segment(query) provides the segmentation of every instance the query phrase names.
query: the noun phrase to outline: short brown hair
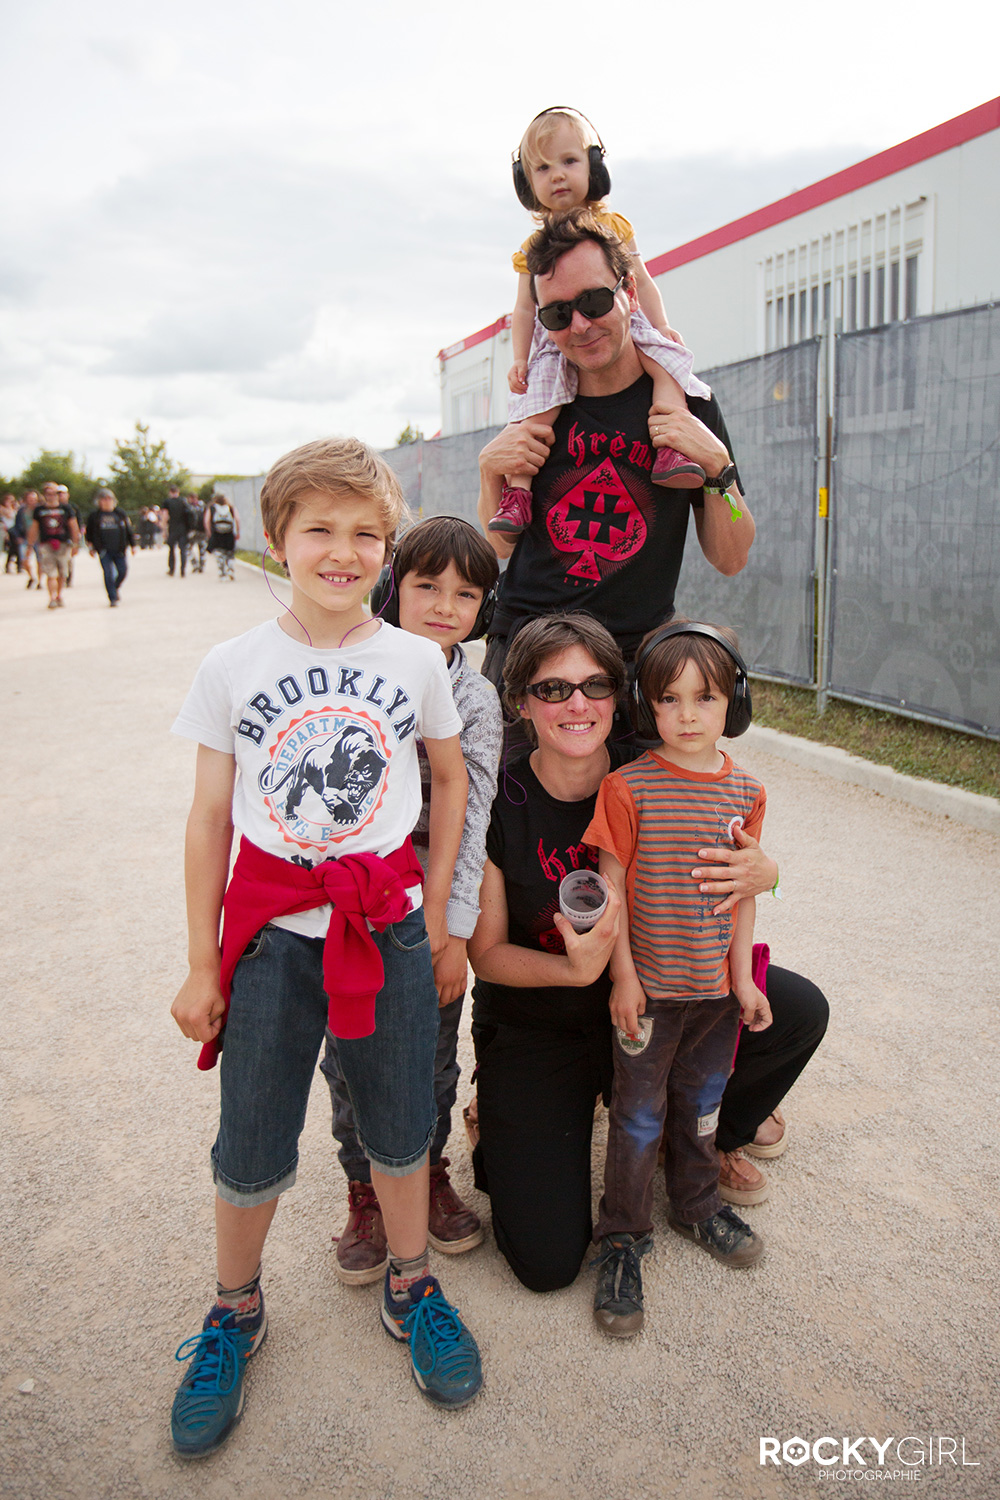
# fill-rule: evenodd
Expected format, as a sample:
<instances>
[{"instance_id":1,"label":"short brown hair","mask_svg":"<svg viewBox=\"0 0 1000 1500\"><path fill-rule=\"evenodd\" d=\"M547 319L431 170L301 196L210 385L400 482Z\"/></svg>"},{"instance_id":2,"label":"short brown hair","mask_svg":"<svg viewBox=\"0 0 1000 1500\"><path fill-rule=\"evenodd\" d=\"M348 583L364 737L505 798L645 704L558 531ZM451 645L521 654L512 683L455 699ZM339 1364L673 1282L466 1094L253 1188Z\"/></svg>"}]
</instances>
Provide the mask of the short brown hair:
<instances>
[{"instance_id":1,"label":"short brown hair","mask_svg":"<svg viewBox=\"0 0 1000 1500\"><path fill-rule=\"evenodd\" d=\"M579 645L591 655L602 673L614 680L616 692L620 692L625 680L625 667L621 651L611 634L592 616L581 611L545 615L532 620L518 632L510 646L504 664L504 706L511 717L518 717L529 686L546 658ZM527 721L523 728L533 743L536 739L533 726Z\"/></svg>"},{"instance_id":2,"label":"short brown hair","mask_svg":"<svg viewBox=\"0 0 1000 1500\"><path fill-rule=\"evenodd\" d=\"M410 571L432 577L442 574L452 562L460 576L470 585L482 589L484 594L496 585L499 575L499 564L496 554L475 526L460 517L444 515L427 518L407 530L399 540L394 556L395 575L399 583Z\"/></svg>"},{"instance_id":3,"label":"short brown hair","mask_svg":"<svg viewBox=\"0 0 1000 1500\"><path fill-rule=\"evenodd\" d=\"M289 520L303 496L310 491L328 492L345 491L376 504L386 531L389 552L398 526L408 513L404 496L396 475L375 451L366 444L354 438L326 438L306 443L279 458L267 473L260 494L260 507L264 528L273 547L281 547Z\"/></svg>"},{"instance_id":4,"label":"short brown hair","mask_svg":"<svg viewBox=\"0 0 1000 1500\"><path fill-rule=\"evenodd\" d=\"M720 643L704 635L684 633L672 636L660 642L645 655L647 645L664 625L645 635L636 653L638 685L643 695L651 705L659 701L672 683L679 677L688 661L692 661L701 673L705 690L713 686L731 703L736 682L737 663ZM702 622L695 622L676 616L664 623L671 626L697 625L703 624L716 631L738 652L739 648L737 634L728 627Z\"/></svg>"},{"instance_id":5,"label":"short brown hair","mask_svg":"<svg viewBox=\"0 0 1000 1500\"><path fill-rule=\"evenodd\" d=\"M525 254L531 282L532 295L537 303L535 277L551 275L560 259L579 244L590 242L598 245L616 281L623 278L628 282L633 276L633 258L620 239L608 228L597 220L588 208L580 207L564 213L555 214L532 236Z\"/></svg>"}]
</instances>

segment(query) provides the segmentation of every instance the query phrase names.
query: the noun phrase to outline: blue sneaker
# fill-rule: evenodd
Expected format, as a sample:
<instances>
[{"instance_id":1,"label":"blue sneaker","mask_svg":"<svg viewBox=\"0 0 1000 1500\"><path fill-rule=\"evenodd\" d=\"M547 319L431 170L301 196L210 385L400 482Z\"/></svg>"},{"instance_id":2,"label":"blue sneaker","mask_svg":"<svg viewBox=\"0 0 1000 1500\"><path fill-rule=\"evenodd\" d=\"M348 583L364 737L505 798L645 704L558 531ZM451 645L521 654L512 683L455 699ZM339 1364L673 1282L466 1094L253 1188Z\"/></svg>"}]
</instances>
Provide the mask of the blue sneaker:
<instances>
[{"instance_id":1,"label":"blue sneaker","mask_svg":"<svg viewBox=\"0 0 1000 1500\"><path fill-rule=\"evenodd\" d=\"M171 1415L171 1435L175 1451L181 1458L198 1458L212 1453L224 1443L242 1416L244 1400L243 1380L247 1362L264 1341L268 1329L262 1294L259 1313L238 1323L233 1310L216 1305L207 1314L201 1333L181 1343L174 1356L179 1361L192 1360L191 1367L176 1392Z\"/></svg>"},{"instance_id":2,"label":"blue sneaker","mask_svg":"<svg viewBox=\"0 0 1000 1500\"><path fill-rule=\"evenodd\" d=\"M387 1270L382 1315L383 1326L394 1339L409 1342L413 1379L423 1395L436 1405L455 1410L470 1402L480 1390L483 1378L479 1350L472 1335L462 1322L457 1308L447 1302L435 1277L429 1275L415 1283L407 1296L399 1300L392 1298Z\"/></svg>"}]
</instances>

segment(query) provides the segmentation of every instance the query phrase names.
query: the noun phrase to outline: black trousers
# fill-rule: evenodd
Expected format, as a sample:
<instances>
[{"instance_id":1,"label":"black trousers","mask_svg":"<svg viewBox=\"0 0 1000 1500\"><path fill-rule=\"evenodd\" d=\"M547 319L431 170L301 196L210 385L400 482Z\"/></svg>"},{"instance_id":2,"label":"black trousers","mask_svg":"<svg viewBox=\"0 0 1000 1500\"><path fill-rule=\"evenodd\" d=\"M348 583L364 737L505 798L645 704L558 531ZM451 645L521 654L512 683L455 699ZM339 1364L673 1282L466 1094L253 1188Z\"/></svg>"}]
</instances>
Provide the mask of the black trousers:
<instances>
[{"instance_id":1,"label":"black trousers","mask_svg":"<svg viewBox=\"0 0 1000 1500\"><path fill-rule=\"evenodd\" d=\"M473 1158L476 1187L490 1194L495 1241L520 1282L532 1291L545 1292L573 1283L592 1239L591 1188L591 1140L596 1099L600 1094L609 1100L613 1074L610 1018L594 1029L562 1032L472 1023L478 1068L477 1089L480 1136Z\"/></svg>"},{"instance_id":2,"label":"black trousers","mask_svg":"<svg viewBox=\"0 0 1000 1500\"><path fill-rule=\"evenodd\" d=\"M516 1276L528 1289L544 1293L573 1283L591 1243L591 1142L595 1101L600 1093L609 1101L613 1075L611 1021L591 1031L539 1031L478 1021L474 1015L472 1032L476 1053L480 1140L473 1157L476 1187L490 1195L496 1243ZM715 1144L727 1152L747 1143L800 1075L825 1033L829 1012L826 998L810 980L771 964L766 987L774 1018L772 1026L760 1034L742 1030L734 1070L723 1095Z\"/></svg>"}]
</instances>

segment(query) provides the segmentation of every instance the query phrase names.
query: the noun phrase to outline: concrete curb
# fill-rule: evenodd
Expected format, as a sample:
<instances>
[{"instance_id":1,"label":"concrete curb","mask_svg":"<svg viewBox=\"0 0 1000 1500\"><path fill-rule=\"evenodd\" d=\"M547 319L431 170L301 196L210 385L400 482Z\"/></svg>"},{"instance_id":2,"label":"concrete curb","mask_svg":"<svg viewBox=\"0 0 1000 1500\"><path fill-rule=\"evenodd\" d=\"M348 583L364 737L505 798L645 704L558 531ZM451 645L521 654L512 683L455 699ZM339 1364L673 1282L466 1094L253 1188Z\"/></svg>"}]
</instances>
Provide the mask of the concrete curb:
<instances>
[{"instance_id":1,"label":"concrete curb","mask_svg":"<svg viewBox=\"0 0 1000 1500\"><path fill-rule=\"evenodd\" d=\"M747 732L744 742L799 766L866 789L995 835L1000 835L1000 800L900 773L889 767L869 762L836 747L826 746L762 726L752 725Z\"/></svg>"}]
</instances>

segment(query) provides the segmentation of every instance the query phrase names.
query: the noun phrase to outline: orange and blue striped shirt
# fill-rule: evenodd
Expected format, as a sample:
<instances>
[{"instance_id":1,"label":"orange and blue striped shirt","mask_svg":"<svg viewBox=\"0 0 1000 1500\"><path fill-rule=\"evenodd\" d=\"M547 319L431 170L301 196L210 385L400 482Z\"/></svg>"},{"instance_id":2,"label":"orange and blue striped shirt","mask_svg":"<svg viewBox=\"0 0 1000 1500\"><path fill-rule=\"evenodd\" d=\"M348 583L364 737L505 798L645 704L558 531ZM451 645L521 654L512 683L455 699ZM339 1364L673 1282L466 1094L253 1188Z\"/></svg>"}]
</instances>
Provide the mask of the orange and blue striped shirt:
<instances>
[{"instance_id":1,"label":"orange and blue striped shirt","mask_svg":"<svg viewBox=\"0 0 1000 1500\"><path fill-rule=\"evenodd\" d=\"M712 774L687 771L648 751L635 761L608 775L599 789L594 817L584 836L585 842L611 853L625 869L631 950L640 982L649 997L680 1001L725 997L731 989L728 955L737 910L713 917L712 911L722 898L701 893L690 872L699 863L698 850L707 846L734 843L729 831L732 818L741 818L747 834L759 840L767 798L762 784L725 755L721 770Z\"/></svg>"}]
</instances>

